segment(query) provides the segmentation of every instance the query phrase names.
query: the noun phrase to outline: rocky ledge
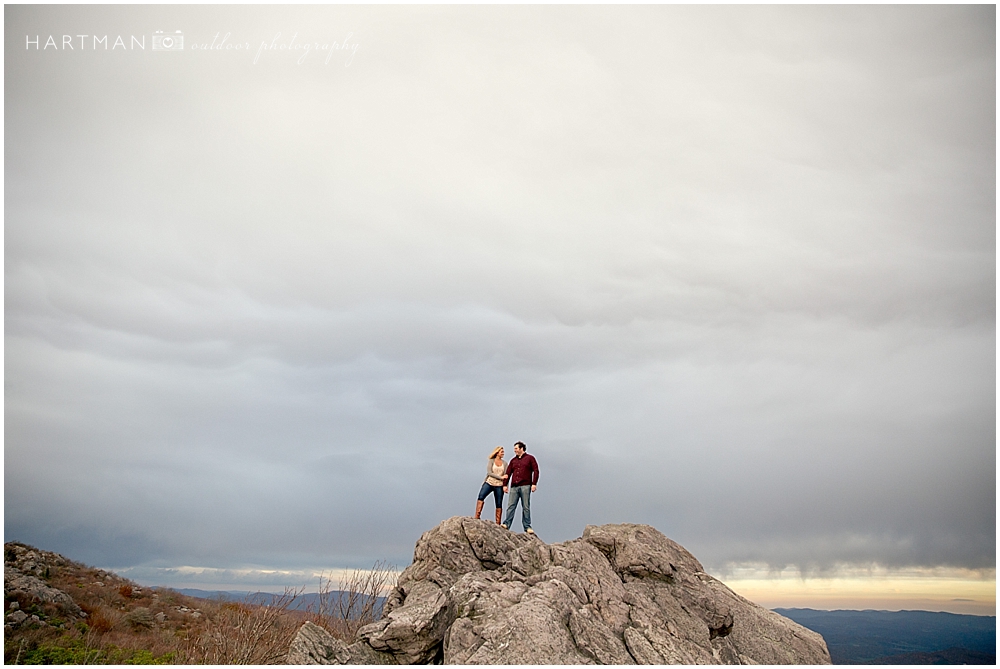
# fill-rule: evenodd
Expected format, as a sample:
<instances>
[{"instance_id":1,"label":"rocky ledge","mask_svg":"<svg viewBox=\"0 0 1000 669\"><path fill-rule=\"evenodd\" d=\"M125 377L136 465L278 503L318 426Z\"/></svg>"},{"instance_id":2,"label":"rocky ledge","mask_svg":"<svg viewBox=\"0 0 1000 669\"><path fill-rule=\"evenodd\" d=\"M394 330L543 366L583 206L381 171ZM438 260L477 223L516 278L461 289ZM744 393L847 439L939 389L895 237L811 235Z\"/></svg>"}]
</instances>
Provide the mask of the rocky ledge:
<instances>
[{"instance_id":1,"label":"rocky ledge","mask_svg":"<svg viewBox=\"0 0 1000 669\"><path fill-rule=\"evenodd\" d=\"M588 526L580 539L547 545L536 536L511 533L490 522L456 516L423 534L416 545L413 561L386 600L383 619L360 629L356 641L348 646L314 624L306 623L292 642L287 662L295 664L831 664L830 656L822 636L745 599L708 574L694 556L650 526L630 524Z\"/></svg>"},{"instance_id":2,"label":"rocky ledge","mask_svg":"<svg viewBox=\"0 0 1000 669\"><path fill-rule=\"evenodd\" d=\"M69 619L86 617L86 615L68 594L48 585L43 579L48 577L51 568L69 565L69 561L58 554L39 550L23 544L12 542L4 545L5 552L4 575L4 593L5 601L11 601L10 608L5 612L4 623L5 633L19 626L28 624L43 625L47 624L38 615L25 613L21 608L21 602L52 605L52 610Z\"/></svg>"}]
</instances>

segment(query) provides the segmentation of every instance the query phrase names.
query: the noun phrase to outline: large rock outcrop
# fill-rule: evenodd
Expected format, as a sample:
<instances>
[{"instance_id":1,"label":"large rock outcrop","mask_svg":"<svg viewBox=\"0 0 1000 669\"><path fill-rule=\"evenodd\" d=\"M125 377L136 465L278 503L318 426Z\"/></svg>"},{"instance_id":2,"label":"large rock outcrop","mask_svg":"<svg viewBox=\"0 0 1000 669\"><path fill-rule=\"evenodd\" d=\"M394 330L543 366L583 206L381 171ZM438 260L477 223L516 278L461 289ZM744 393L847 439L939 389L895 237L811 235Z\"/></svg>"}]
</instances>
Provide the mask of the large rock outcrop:
<instances>
[{"instance_id":1,"label":"large rock outcrop","mask_svg":"<svg viewBox=\"0 0 1000 669\"><path fill-rule=\"evenodd\" d=\"M424 534L416 544L413 563L401 574L398 585L387 599L382 620L359 629L357 641L347 646L316 626L307 623L292 643L288 662L325 664L428 663L463 664L830 664L830 656L822 636L739 596L708 574L691 554L650 526L629 524L588 526L580 539L549 545L532 535L511 533L490 522L455 516Z\"/></svg>"},{"instance_id":2,"label":"large rock outcrop","mask_svg":"<svg viewBox=\"0 0 1000 669\"><path fill-rule=\"evenodd\" d=\"M30 616L20 610L20 602L53 605L59 615L71 618L85 618L86 614L67 593L51 586L42 579L47 578L51 569L68 565L69 561L58 554L40 550L15 542L5 543L4 584L4 602L13 600L12 608L5 611L5 631L9 631L21 624L42 623L38 615Z\"/></svg>"}]
</instances>

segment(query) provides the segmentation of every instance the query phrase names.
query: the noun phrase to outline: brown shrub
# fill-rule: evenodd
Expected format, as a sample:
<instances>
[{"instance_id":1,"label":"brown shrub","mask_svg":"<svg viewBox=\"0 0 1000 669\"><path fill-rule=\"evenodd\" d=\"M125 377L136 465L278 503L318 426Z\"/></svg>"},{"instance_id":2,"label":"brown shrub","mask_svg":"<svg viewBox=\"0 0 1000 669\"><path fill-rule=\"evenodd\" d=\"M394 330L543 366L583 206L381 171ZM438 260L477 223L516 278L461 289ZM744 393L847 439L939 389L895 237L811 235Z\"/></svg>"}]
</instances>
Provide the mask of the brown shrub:
<instances>
[{"instance_id":1,"label":"brown shrub","mask_svg":"<svg viewBox=\"0 0 1000 669\"><path fill-rule=\"evenodd\" d=\"M131 598L133 594L133 590L132 586L128 584L124 584L118 588L118 592L123 598L127 599Z\"/></svg>"},{"instance_id":2,"label":"brown shrub","mask_svg":"<svg viewBox=\"0 0 1000 669\"><path fill-rule=\"evenodd\" d=\"M86 622L89 629L97 634L104 634L111 631L114 626L114 622L106 613L103 609L97 608L87 617Z\"/></svg>"},{"instance_id":3,"label":"brown shrub","mask_svg":"<svg viewBox=\"0 0 1000 669\"><path fill-rule=\"evenodd\" d=\"M273 597L264 595L249 596L242 602L229 602L221 604L217 611L191 639L188 652L189 657L197 663L216 664L274 664L283 663L291 641L299 627L298 621L288 614L288 607L301 595L301 590L286 589L283 595Z\"/></svg>"}]
</instances>

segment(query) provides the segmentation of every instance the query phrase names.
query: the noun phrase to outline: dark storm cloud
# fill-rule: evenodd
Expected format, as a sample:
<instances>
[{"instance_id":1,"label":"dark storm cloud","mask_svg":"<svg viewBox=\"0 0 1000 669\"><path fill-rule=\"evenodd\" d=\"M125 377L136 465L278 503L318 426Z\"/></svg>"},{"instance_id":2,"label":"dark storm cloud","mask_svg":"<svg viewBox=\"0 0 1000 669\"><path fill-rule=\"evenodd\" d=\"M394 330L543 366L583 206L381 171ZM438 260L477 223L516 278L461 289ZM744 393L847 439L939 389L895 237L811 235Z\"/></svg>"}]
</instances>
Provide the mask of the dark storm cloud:
<instances>
[{"instance_id":1,"label":"dark storm cloud","mask_svg":"<svg viewBox=\"0 0 1000 669\"><path fill-rule=\"evenodd\" d=\"M5 534L105 566L360 567L384 556L404 565L418 535L446 516L468 513L489 448L523 439L542 463L543 481L533 505L545 539L577 537L588 522L649 522L714 566L747 561L825 570L842 563L986 568L995 564L995 58L992 7L103 8L30 7L6 10ZM22 50L25 34L132 34L177 25L193 43L226 30L259 41L278 31L307 40L350 33L360 47L349 67L228 53L113 53Z\"/></svg>"}]
</instances>

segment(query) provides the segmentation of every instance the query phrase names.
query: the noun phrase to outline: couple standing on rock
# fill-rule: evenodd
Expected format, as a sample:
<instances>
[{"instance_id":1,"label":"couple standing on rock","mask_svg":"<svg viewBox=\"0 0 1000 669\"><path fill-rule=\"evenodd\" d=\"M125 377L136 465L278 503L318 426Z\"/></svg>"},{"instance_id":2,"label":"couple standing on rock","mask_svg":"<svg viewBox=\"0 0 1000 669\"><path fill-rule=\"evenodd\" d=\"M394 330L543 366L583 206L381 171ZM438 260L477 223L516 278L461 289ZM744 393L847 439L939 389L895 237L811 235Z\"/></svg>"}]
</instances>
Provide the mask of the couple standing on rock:
<instances>
[{"instance_id":1,"label":"couple standing on rock","mask_svg":"<svg viewBox=\"0 0 1000 669\"><path fill-rule=\"evenodd\" d=\"M487 475L479 494L474 518L479 519L484 505L485 498L492 492L496 508L496 523L508 530L513 524L517 503L521 501L522 511L522 525L526 533L534 534L531 524L530 505L530 494L536 490L539 471L535 458L526 452L526 445L519 441L514 444L515 457L507 465L503 459L505 450L499 445L490 454L488 461ZM501 513L503 496L509 490L509 495L506 517L501 524Z\"/></svg>"}]
</instances>

